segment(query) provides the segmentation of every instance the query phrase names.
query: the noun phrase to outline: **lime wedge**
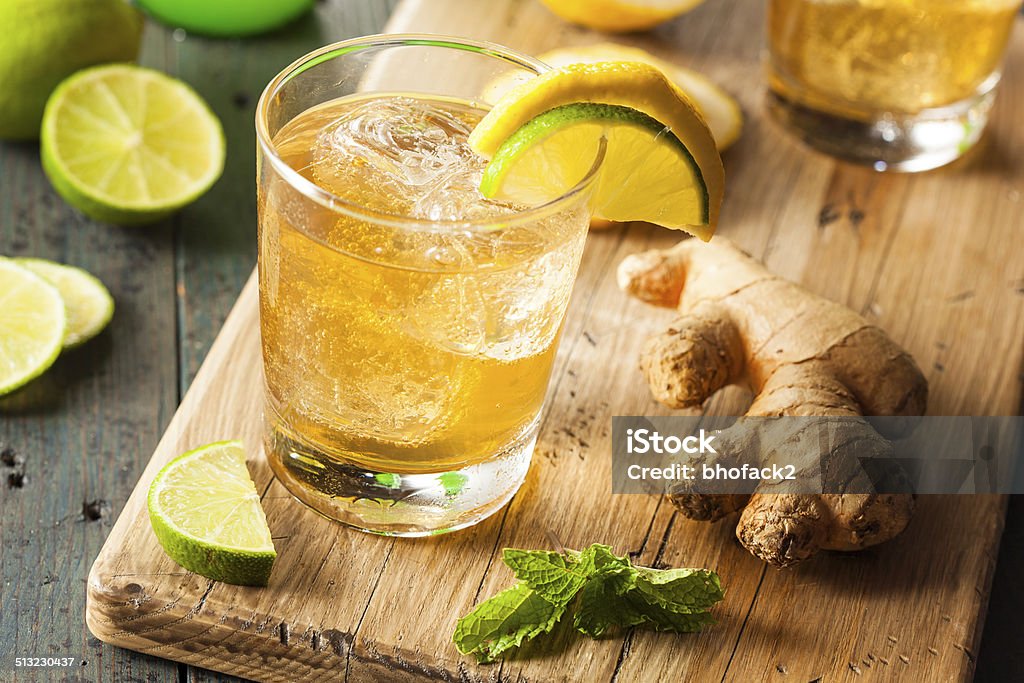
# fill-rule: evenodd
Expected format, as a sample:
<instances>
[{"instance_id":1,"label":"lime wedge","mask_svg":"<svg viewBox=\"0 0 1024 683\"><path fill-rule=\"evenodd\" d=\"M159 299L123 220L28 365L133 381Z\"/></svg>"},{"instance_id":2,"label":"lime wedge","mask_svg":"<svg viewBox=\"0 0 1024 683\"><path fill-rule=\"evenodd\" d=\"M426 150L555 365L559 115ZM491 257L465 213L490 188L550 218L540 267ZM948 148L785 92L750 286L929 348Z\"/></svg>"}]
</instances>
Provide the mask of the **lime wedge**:
<instances>
[{"instance_id":1,"label":"lime wedge","mask_svg":"<svg viewBox=\"0 0 1024 683\"><path fill-rule=\"evenodd\" d=\"M475 151L490 159L480 189L485 196L533 205L556 199L584 178L600 147L602 134L608 143L593 204L595 217L615 221L649 221L672 229L683 229L707 241L714 233L724 190L724 172L719 152L707 123L686 96L652 65L633 62L605 62L588 64L573 64L545 73L511 89L479 123L468 140Z\"/></svg>"},{"instance_id":2,"label":"lime wedge","mask_svg":"<svg viewBox=\"0 0 1024 683\"><path fill-rule=\"evenodd\" d=\"M41 132L41 154L43 167L55 188L68 202L92 218L117 224L130 225L157 221L195 200L210 188L223 171L225 147L221 124L204 102L187 84L155 71L130 65L116 64L81 70L61 83L47 101Z\"/></svg>"},{"instance_id":3,"label":"lime wedge","mask_svg":"<svg viewBox=\"0 0 1024 683\"><path fill-rule=\"evenodd\" d=\"M544 203L584 177L597 154L603 133L608 143L602 175L596 192L595 213L602 218L617 221L644 220L673 227L707 224L710 220L707 189L698 167L685 146L658 121L636 110L626 107L597 104L570 104L549 111L533 119L505 141L487 167L481 183L483 195L534 205Z\"/></svg>"},{"instance_id":4,"label":"lime wedge","mask_svg":"<svg viewBox=\"0 0 1024 683\"><path fill-rule=\"evenodd\" d=\"M64 301L67 317L67 322L63 344L65 349L77 346L92 338L104 329L111 319L114 311L114 301L107 289L98 279L82 269L41 259L29 258L19 258L14 261L19 265L31 271L55 287Z\"/></svg>"},{"instance_id":5,"label":"lime wedge","mask_svg":"<svg viewBox=\"0 0 1024 683\"><path fill-rule=\"evenodd\" d=\"M0 257L0 395L10 393L40 375L53 364L61 350L66 328L65 306L57 289L38 276L8 259Z\"/></svg>"},{"instance_id":6,"label":"lime wedge","mask_svg":"<svg viewBox=\"0 0 1024 683\"><path fill-rule=\"evenodd\" d=\"M724 151L738 139L743 126L743 117L739 104L713 81L700 73L661 59L641 49L612 43L601 43L592 45L561 48L538 55L539 60L553 67L559 67L574 63L591 63L611 61L640 62L650 64L664 73L692 102L707 122L720 151Z\"/></svg>"},{"instance_id":7,"label":"lime wedge","mask_svg":"<svg viewBox=\"0 0 1024 683\"><path fill-rule=\"evenodd\" d=\"M150 487L148 497L149 516L158 541L170 557L182 567L211 579L239 585L267 585L276 554L260 499L246 466L243 447L240 441L226 441L206 445L176 458L159 472Z\"/></svg>"}]
</instances>

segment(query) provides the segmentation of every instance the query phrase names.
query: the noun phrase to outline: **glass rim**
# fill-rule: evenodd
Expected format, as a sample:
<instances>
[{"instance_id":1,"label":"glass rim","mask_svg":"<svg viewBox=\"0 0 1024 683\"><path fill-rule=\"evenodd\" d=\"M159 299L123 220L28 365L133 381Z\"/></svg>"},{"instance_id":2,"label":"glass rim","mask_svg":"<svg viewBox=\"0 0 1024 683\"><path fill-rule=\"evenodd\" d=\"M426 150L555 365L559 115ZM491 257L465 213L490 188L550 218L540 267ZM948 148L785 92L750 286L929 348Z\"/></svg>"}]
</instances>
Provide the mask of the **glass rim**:
<instances>
[{"instance_id":1,"label":"glass rim","mask_svg":"<svg viewBox=\"0 0 1024 683\"><path fill-rule=\"evenodd\" d=\"M574 186L559 196L543 204L510 214L479 218L451 219L428 219L376 211L339 196L315 184L285 162L278 154L268 129L267 113L272 100L286 83L309 68L338 57L365 49L415 46L462 50L496 58L539 75L551 70L550 66L537 59L491 42L440 34L418 33L395 33L366 35L329 44L302 56L278 73L263 90L256 108L255 119L257 142L265 158L288 185L326 209L355 219L396 228L431 230L473 229L491 231L535 221L560 211L596 180L606 152L606 140L602 137L595 159L585 176Z\"/></svg>"}]
</instances>

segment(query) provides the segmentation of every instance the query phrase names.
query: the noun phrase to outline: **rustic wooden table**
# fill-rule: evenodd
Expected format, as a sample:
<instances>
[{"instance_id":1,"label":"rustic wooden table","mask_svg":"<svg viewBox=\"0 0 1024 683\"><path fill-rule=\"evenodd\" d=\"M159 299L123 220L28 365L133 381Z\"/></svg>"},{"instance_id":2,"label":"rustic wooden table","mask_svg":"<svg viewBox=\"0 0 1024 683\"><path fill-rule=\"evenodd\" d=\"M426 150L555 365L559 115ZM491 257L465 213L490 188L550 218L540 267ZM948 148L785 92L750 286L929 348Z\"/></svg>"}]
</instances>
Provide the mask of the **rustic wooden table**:
<instances>
[{"instance_id":1,"label":"rustic wooden table","mask_svg":"<svg viewBox=\"0 0 1024 683\"><path fill-rule=\"evenodd\" d=\"M0 254L40 256L83 266L107 283L119 304L112 328L91 343L59 360L50 372L14 398L0 402L0 451L16 465L0 464L0 681L70 680L93 681L212 681L230 678L100 644L84 626L85 576L107 533L200 364L255 261L255 227L253 111L261 88L282 66L317 45L381 29L397 0L334 0L319 3L314 14L275 35L244 41L214 41L178 35L158 25L148 25L141 61L189 81L206 98L224 123L228 141L228 164L224 177L207 196L169 221L144 229L119 229L85 219L62 203L43 176L35 144L0 144ZM1017 618L1024 607L1024 587L1016 578L1024 569L1024 498L1012 499L977 668L978 681L1024 680L1024 634ZM71 656L77 659L74 669L15 669L15 657Z\"/></svg>"}]
</instances>

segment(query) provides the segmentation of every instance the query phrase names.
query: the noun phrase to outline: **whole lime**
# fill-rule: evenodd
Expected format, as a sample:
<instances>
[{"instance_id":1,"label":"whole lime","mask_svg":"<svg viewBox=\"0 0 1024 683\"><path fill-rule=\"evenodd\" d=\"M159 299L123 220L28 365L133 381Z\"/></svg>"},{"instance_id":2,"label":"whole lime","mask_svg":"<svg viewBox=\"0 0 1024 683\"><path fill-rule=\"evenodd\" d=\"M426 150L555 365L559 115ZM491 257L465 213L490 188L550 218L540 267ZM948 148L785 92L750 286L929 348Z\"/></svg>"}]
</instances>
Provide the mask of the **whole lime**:
<instances>
[{"instance_id":1,"label":"whole lime","mask_svg":"<svg viewBox=\"0 0 1024 683\"><path fill-rule=\"evenodd\" d=\"M69 75L86 66L115 61L134 61L138 53L143 23L142 15L123 0L0 0L0 25L4 34L0 41L0 139L35 139L39 137L41 119L47 98L56 86Z\"/></svg>"},{"instance_id":2,"label":"whole lime","mask_svg":"<svg viewBox=\"0 0 1024 683\"><path fill-rule=\"evenodd\" d=\"M201 34L219 37L247 36L267 31L287 23L309 10L316 0L201 0L138 0L138 4L155 17L165 23Z\"/></svg>"}]
</instances>

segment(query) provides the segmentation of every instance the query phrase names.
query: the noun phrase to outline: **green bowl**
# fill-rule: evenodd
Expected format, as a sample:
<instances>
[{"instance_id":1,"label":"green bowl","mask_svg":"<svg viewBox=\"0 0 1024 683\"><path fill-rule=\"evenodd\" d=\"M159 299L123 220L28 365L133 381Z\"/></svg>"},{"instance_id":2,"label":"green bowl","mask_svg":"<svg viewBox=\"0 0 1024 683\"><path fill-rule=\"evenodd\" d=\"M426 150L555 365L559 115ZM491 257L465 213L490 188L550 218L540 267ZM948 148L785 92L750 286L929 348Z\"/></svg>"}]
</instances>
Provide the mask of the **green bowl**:
<instances>
[{"instance_id":1,"label":"green bowl","mask_svg":"<svg viewBox=\"0 0 1024 683\"><path fill-rule=\"evenodd\" d=\"M138 5L162 22L191 32L218 37L236 37L252 35L268 31L292 21L311 8L316 0L136 0Z\"/></svg>"}]
</instances>

